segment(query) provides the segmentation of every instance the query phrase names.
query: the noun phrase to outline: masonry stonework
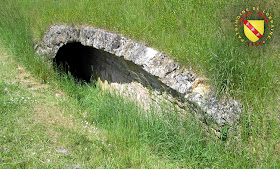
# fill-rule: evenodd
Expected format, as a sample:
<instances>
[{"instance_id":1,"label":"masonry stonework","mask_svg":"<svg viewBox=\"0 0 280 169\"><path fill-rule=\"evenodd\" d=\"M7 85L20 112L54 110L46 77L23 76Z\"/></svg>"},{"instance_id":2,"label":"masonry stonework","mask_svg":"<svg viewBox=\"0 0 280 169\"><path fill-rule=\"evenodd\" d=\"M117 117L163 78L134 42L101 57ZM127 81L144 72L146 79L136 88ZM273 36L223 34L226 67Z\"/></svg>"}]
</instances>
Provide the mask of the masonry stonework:
<instances>
[{"instance_id":1,"label":"masonry stonework","mask_svg":"<svg viewBox=\"0 0 280 169\"><path fill-rule=\"evenodd\" d=\"M193 108L196 112L214 119L220 126L228 125L232 126L239 119L241 111L241 104L234 100L230 100L220 101L213 95L213 91L209 90L205 92L199 89L200 85L195 84L199 81L199 78L192 72L162 53L154 49L133 41L120 35L89 27L60 25L53 25L45 35L41 43L35 45L35 50L39 55L51 58L55 58L60 48L69 43L80 42L82 45L92 47L107 56L104 58L97 58L105 62L115 62L110 66L114 65L119 66L118 70L123 71L129 71L137 75L141 75L142 78L131 77L132 80L136 80L146 86L150 85L153 89L161 91L167 91L175 97L179 97L183 104L187 104ZM120 69L123 67L127 67L124 69ZM110 57L115 57L111 59Z\"/></svg>"}]
</instances>

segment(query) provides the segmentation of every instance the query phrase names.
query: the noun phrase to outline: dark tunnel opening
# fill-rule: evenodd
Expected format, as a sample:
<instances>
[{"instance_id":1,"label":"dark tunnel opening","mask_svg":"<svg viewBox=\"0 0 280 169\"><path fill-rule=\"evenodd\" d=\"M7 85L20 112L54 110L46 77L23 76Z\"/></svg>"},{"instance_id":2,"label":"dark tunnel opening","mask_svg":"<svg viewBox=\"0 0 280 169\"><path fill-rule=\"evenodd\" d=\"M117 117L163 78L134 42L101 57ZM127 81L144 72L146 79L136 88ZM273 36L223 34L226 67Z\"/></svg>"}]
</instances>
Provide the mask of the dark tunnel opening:
<instances>
[{"instance_id":1,"label":"dark tunnel opening","mask_svg":"<svg viewBox=\"0 0 280 169\"><path fill-rule=\"evenodd\" d=\"M59 71L63 71L67 73L69 72L76 80L81 81L90 82L91 78L92 77L94 73L93 71L93 67L96 57L95 58L93 54L94 52L94 48L89 47L85 46L78 42L73 42L75 43L69 43L61 47L57 53L56 57L54 59L54 63L58 68Z\"/></svg>"},{"instance_id":2,"label":"dark tunnel opening","mask_svg":"<svg viewBox=\"0 0 280 169\"><path fill-rule=\"evenodd\" d=\"M92 80L98 80L99 77L101 81L106 81L109 83L117 83L121 84L128 83L135 81L142 84L143 86L159 91L167 91L174 96L178 95L175 91L164 84L156 77L150 74L144 70L141 66L137 65L131 61L126 60L122 57L117 56L100 49L97 49L92 47L84 46L79 42L72 43L68 43L60 48L57 53L54 59L54 65L58 66L58 71L63 71L67 73L69 72L77 81L83 81L88 83Z\"/></svg>"},{"instance_id":3,"label":"dark tunnel opening","mask_svg":"<svg viewBox=\"0 0 280 169\"><path fill-rule=\"evenodd\" d=\"M69 43L61 47L58 51L54 59L54 63L58 68L59 72L63 71L67 73L69 72L77 81L84 81L88 83L92 80L97 80L98 77L103 81L107 80L109 82L124 83L128 83L132 82L132 79L135 79L132 71L136 65L129 61L127 61L122 58L101 50L92 47L84 46L79 42L75 42L73 43Z\"/></svg>"}]
</instances>

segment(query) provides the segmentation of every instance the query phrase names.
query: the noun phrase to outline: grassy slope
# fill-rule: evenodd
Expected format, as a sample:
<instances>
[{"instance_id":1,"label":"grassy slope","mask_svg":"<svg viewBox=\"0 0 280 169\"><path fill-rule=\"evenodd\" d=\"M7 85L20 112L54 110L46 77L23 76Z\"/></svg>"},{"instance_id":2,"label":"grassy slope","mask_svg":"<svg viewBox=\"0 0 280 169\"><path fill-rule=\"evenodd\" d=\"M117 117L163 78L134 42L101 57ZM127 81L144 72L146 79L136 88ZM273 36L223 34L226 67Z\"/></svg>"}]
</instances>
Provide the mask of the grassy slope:
<instances>
[{"instance_id":1,"label":"grassy slope","mask_svg":"<svg viewBox=\"0 0 280 169\"><path fill-rule=\"evenodd\" d=\"M88 123L86 118L87 114L74 99L68 97L62 92L53 88L48 85L39 83L27 72L16 64L7 54L4 48L0 48L1 64L1 83L0 87L1 93L1 113L0 117L1 135L0 139L1 143L0 164L3 167L41 168L42 167L55 167L59 168L64 167L81 167L112 166L119 167L128 162L133 166L141 160L143 166L147 167L155 161L159 161L153 165L160 165L164 166L164 162L154 155L144 151L143 153L151 159L142 156L138 159L134 158L141 150L135 151L131 151L132 147L122 147L115 143L110 134L92 122ZM128 161L122 156L127 156L122 149L130 151L129 156L132 158ZM59 150L66 150L68 153L60 153Z\"/></svg>"},{"instance_id":2,"label":"grassy slope","mask_svg":"<svg viewBox=\"0 0 280 169\"><path fill-rule=\"evenodd\" d=\"M275 20L279 20L279 2L274 1L270 3L260 2L252 3L237 1L230 3L226 3L222 1L191 1L187 2L175 1L170 2L164 1L84 1L47 1L23 0L19 1L6 2L0 7L1 14L0 33L5 45L11 49L12 53L20 63L24 64L26 68L44 80L53 79L55 75L44 66L33 54L31 39L39 40L50 24L61 23L74 24L87 24L117 32L162 50L184 64L193 66L196 72L203 74L213 79L213 84L219 89L223 89L232 96L240 99L251 113L245 114L241 122L242 126L240 130L241 135L236 147L232 146L226 147L225 143L217 143L212 140L204 147L198 149L198 153L191 154L185 164L194 165L199 162L204 167L208 162L210 166L232 165L273 165L279 155L279 128L278 114L279 110L279 77L280 73L279 64L279 33L276 31L269 45L257 48L245 48L241 46L234 34L233 18L246 6L258 5L266 9L271 9L270 12L275 16ZM81 93L74 97L83 98L88 96ZM215 151L215 146L221 147L225 146L222 152L221 148ZM278 21L276 27L280 26ZM227 144L232 143L230 140Z\"/></svg>"},{"instance_id":3,"label":"grassy slope","mask_svg":"<svg viewBox=\"0 0 280 169\"><path fill-rule=\"evenodd\" d=\"M7 49L0 47L0 102L1 106L0 123L0 139L1 145L0 152L0 166L7 168L41 168L49 167L53 168L76 167L97 168L95 167L124 168L128 167L137 168L158 168L227 166L236 167L245 165L252 154L247 150L227 145L235 139L225 143L210 136L206 137L205 132L195 119L178 119L177 114L166 114L160 117L154 113L149 115L138 108L134 104L116 96L101 91L101 87L94 88L90 86L83 86L75 84L73 80L66 77L61 82L45 84L35 79L7 54ZM59 150L66 150L68 153L60 153ZM65 92L60 91L59 88L63 88ZM254 166L254 160L249 165ZM237 157L239 162L235 163Z\"/></svg>"},{"instance_id":4,"label":"grassy slope","mask_svg":"<svg viewBox=\"0 0 280 169\"><path fill-rule=\"evenodd\" d=\"M216 1L162 1L157 0L149 1L142 1L138 0L132 1L68 1L59 1L61 2L50 1L46 2L24 1L21 4L24 15L29 19L28 26L31 30L33 34L33 39L39 40L51 24L63 23L64 24L79 24L90 25L123 34L148 45L160 49L177 60L188 66L191 65L197 73L212 78L212 84L222 91L250 103L251 104L257 102L262 105L266 105L276 98L276 94L279 93L279 81L274 79L279 79L280 70L279 67L279 49L277 45L279 42L279 32L275 31L275 35L268 46L255 48L248 48L240 44L235 35L233 21L240 11L249 6L260 6L261 8L268 9L275 20L279 20L279 2L273 1L270 3L254 1L255 3L242 2L241 0L232 2ZM275 22L275 27L280 27L279 22Z\"/></svg>"}]
</instances>

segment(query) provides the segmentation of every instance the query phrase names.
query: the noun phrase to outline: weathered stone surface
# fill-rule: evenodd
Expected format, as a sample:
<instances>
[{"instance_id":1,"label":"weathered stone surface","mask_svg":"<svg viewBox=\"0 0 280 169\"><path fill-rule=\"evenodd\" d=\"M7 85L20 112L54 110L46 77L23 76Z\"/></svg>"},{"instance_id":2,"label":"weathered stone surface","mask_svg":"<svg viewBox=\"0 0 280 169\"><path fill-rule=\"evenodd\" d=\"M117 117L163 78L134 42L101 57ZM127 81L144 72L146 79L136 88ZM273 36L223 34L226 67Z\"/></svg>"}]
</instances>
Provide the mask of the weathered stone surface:
<instances>
[{"instance_id":1,"label":"weathered stone surface","mask_svg":"<svg viewBox=\"0 0 280 169\"><path fill-rule=\"evenodd\" d=\"M198 78L191 72L176 62L160 52L151 48L135 42L120 35L89 27L77 26L56 25L51 27L44 37L41 43L36 45L35 47L38 54L52 58L54 58L61 47L67 43L76 42L80 42L82 45L92 47L109 53L126 61L131 61L133 64L120 61L124 65L133 69L131 72L136 74L139 76L140 82L152 84L151 86L157 88L164 88L161 90L175 92L184 101L192 105L196 109L214 119L218 124L223 125L227 124L232 125L238 120L241 112L241 105L237 102L233 100L228 100L220 103L210 92L206 93L194 92L193 87L194 83ZM104 63L109 61L110 56L104 60ZM119 70L125 66L120 66ZM115 60L114 63L118 63Z\"/></svg>"}]
</instances>

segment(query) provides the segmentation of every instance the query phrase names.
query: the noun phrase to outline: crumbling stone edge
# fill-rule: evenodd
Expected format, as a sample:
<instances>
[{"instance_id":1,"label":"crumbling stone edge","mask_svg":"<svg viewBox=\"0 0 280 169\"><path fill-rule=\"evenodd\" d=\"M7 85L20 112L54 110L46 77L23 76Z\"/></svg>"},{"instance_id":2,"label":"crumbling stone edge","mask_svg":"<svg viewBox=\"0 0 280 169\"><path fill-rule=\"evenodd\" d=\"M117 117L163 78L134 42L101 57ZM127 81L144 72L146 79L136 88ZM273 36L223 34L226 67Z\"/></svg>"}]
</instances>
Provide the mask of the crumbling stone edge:
<instances>
[{"instance_id":1,"label":"crumbling stone edge","mask_svg":"<svg viewBox=\"0 0 280 169\"><path fill-rule=\"evenodd\" d=\"M209 91L205 93L198 90L194 90L195 84L199 79L195 74L188 70L180 64L171 59L162 53L154 49L141 44L120 35L102 30L96 29L86 26L85 26L52 25L43 38L42 42L35 44L35 52L42 56L46 56L50 58L54 58L60 47L68 43L75 42L79 42L83 45L92 47L103 50L107 52L123 58L136 64L137 65L142 67L145 71L154 76L161 82L177 92L185 102L191 105L196 111L208 116L216 121L218 125L223 126L227 125L232 126L239 120L242 108L241 104L234 100L230 100L220 101Z\"/></svg>"}]
</instances>

